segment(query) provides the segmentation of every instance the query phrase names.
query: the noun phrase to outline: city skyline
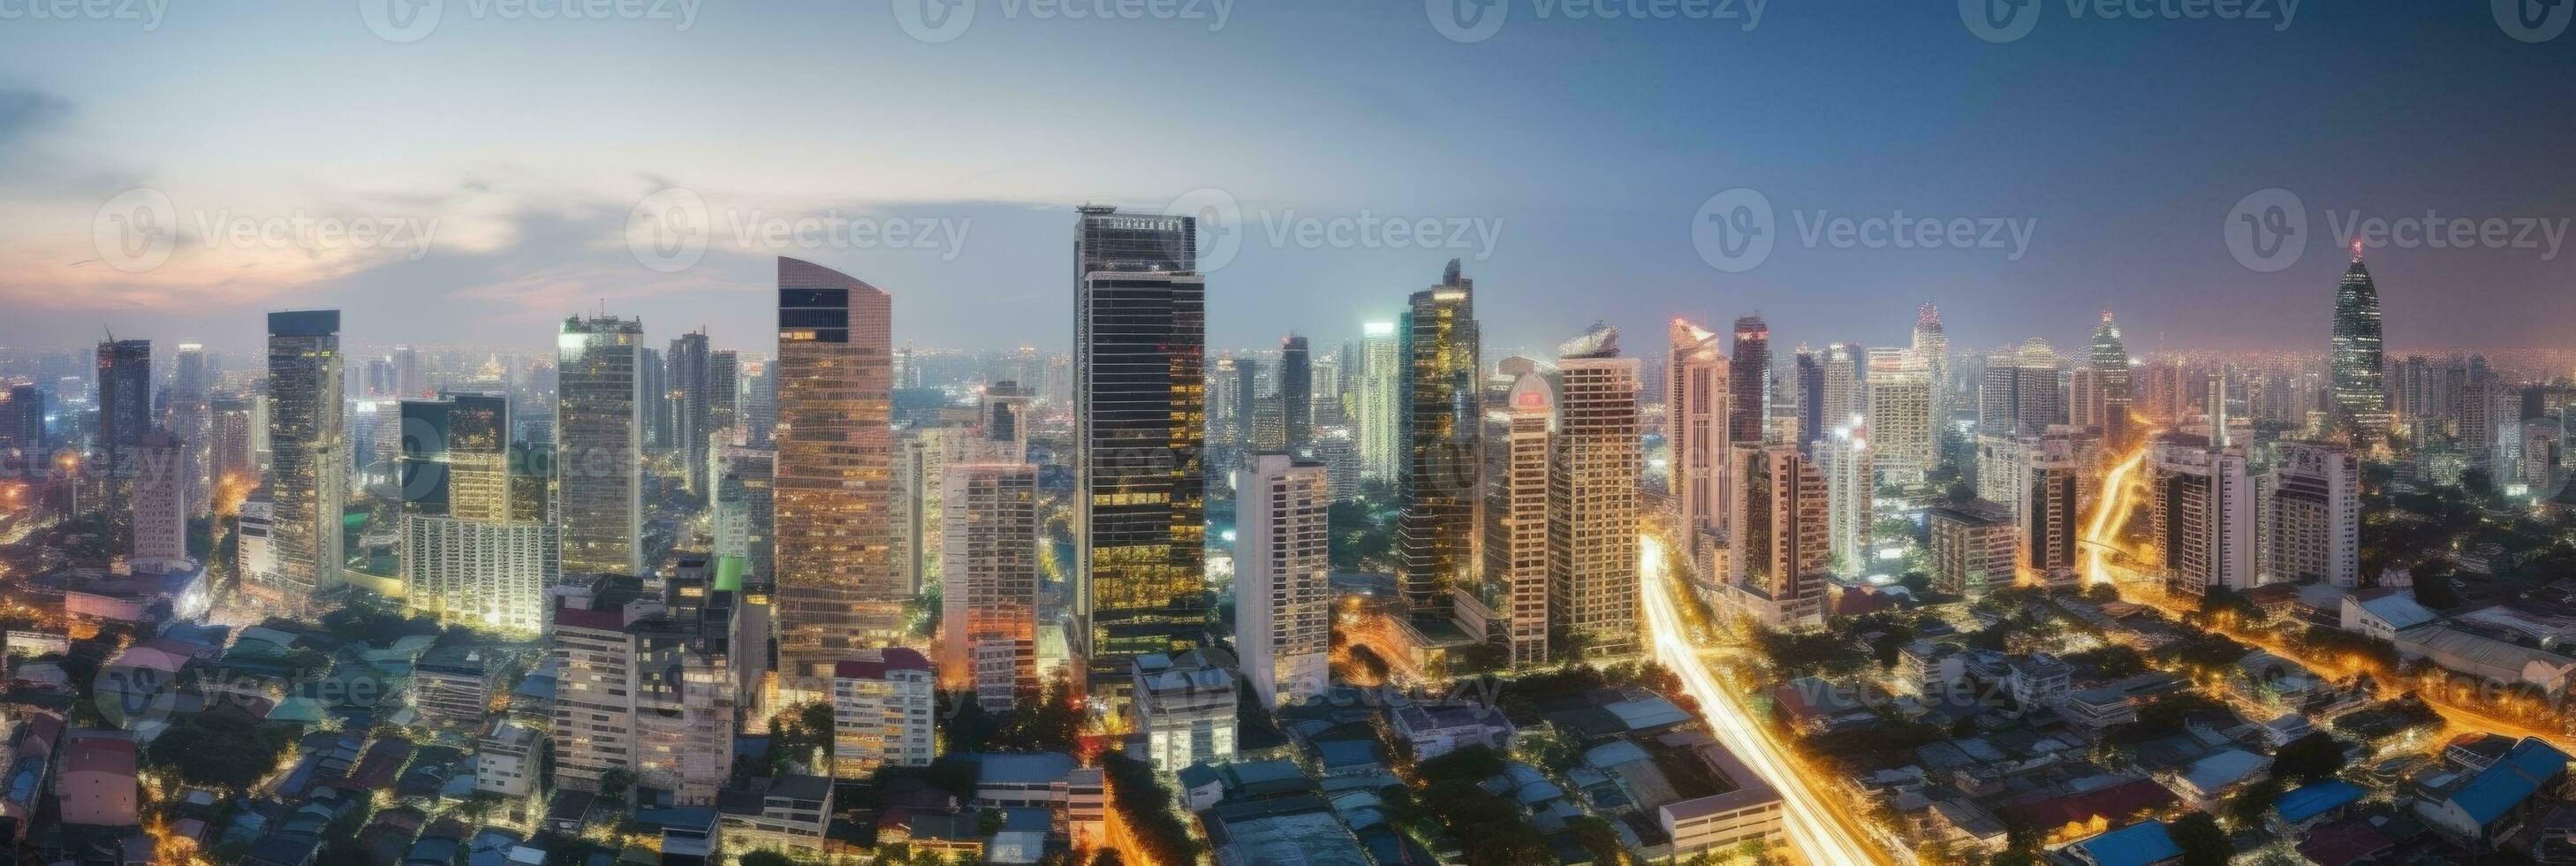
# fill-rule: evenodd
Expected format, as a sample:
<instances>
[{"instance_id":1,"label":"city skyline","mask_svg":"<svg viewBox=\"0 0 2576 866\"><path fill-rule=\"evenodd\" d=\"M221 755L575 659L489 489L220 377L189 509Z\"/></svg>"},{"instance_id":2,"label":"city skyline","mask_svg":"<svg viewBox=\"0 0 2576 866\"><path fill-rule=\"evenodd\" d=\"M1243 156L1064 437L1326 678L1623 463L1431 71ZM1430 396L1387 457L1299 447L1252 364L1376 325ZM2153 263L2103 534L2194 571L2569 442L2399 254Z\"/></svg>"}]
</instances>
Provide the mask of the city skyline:
<instances>
[{"instance_id":1,"label":"city skyline","mask_svg":"<svg viewBox=\"0 0 2576 866\"><path fill-rule=\"evenodd\" d=\"M1612 286L1599 317L1640 334L1677 315L1706 322L1757 309L1791 345L1850 309L1885 309L1888 334L1926 297L1943 304L1959 346L2005 345L2033 335L2078 346L2094 309L2118 308L2138 350L2322 343L2327 327L2305 312L2334 275L2350 219L2564 220L2575 181L2546 160L2572 143L2560 126L2496 121L2564 112L2576 87L2548 72L2569 42L2517 42L2480 8L2308 10L2293 21L2052 21L2008 44L1979 39L1948 9L1774 11L1749 32L1730 23L1517 20L1484 42L1451 42L1410 6L1329 18L1308 10L1263 10L1214 33L1181 22L990 19L954 42L921 43L882 10L710 10L685 31L668 22L536 22L452 10L425 39L390 43L336 5L306 22L179 12L148 33L116 20L48 22L0 65L0 259L1 345L39 344L101 328L252 348L260 309L346 309L352 345L485 339L541 347L547 323L601 306L647 321L656 340L704 325L716 345L758 345L768 257L788 254L903 290L897 344L1067 347L1061 328L978 317L984 306L1061 304L1052 248L1066 208L1093 200L1145 212L1182 202L1240 214L1228 261L1210 269L1210 345L1262 346L1286 332L1338 335L1395 312L1420 271L1457 256L1484 277L1491 343L1545 347L1562 331L1543 299L1569 287ZM2570 312L2562 261L2540 249L2438 249L2372 248L2394 346L2546 346L2545 315ZM1172 137L1091 128L1047 105L1064 85L1017 74L1062 59L1066 31L1103 50L1156 46L1154 62L1101 73L1115 84L1234 61L1256 70L1297 64L1287 45L1322 33L1391 59L1284 94L1269 84L1192 85L1203 123ZM126 72L67 78L79 57L149 44L181 67L285 36L345 74L328 81L262 65L241 70L236 86L297 94L217 117ZM581 104L485 100L562 56L549 42L569 35L604 82L667 50L737 61L708 82L600 87ZM2027 250L1837 249L1807 223L1897 214L2026 223ZM1737 187L1764 194L1781 243L1743 273L1712 268L1693 243L1694 208ZM2303 253L2277 272L2242 265L2220 236L2240 202L2272 188L2291 192L2306 219ZM98 221L134 189L164 195L180 231L165 262L129 273L98 250ZM236 225L297 217L382 221L383 242L364 249L203 242ZM830 216L923 222L906 250L760 241L766 230ZM628 249L637 215L698 200L710 242L688 264ZM804 112L775 83L933 63L961 79L951 86L840 90ZM751 36L792 15L822 15L791 42L831 35L883 56L839 74ZM1300 241L1307 221L1326 229L1368 218L1439 221L1439 248ZM2095 83L2176 35L2204 39L2196 61L2140 89ZM1075 130L1104 158L1081 165L1008 142ZM522 132L505 157L478 139L443 135L451 113ZM1563 77L1528 89L1473 85L1562 57ZM843 111L904 118L892 128L841 128ZM2398 31L2384 52L2342 52L2345 41ZM402 70L449 70L441 83L382 84ZM153 132L173 123L197 127L184 149ZM1803 105L1825 96L1847 101L1829 116ZM2443 303L2472 288L2494 305ZM2003 61L2028 75L1984 75Z\"/></svg>"}]
</instances>

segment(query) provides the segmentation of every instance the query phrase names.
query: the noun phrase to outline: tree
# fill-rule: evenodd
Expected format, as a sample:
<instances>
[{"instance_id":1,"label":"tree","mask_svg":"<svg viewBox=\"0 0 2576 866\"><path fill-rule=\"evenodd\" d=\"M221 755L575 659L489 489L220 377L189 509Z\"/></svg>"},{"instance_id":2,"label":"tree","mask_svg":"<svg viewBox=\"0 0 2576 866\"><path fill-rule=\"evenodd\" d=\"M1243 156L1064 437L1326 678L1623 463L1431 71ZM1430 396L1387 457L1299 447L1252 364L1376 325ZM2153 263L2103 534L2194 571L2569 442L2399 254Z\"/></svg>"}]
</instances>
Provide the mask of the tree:
<instances>
[{"instance_id":1,"label":"tree","mask_svg":"<svg viewBox=\"0 0 2576 866\"><path fill-rule=\"evenodd\" d=\"M147 748L144 757L150 767L175 774L188 783L226 788L238 791L253 786L277 768L281 756L292 743L292 727L263 721L235 711L220 710L179 716Z\"/></svg>"},{"instance_id":2,"label":"tree","mask_svg":"<svg viewBox=\"0 0 2576 866\"><path fill-rule=\"evenodd\" d=\"M2228 818L2239 828L2257 826L2271 809L2282 793L2283 785L2280 776L2269 776L2245 786L2227 803Z\"/></svg>"},{"instance_id":3,"label":"tree","mask_svg":"<svg viewBox=\"0 0 2576 866\"><path fill-rule=\"evenodd\" d=\"M2342 744L2329 734L2317 731L2285 744L2276 750L2271 772L2276 776L2293 778L2303 783L2332 778L2345 766L2347 760Z\"/></svg>"},{"instance_id":4,"label":"tree","mask_svg":"<svg viewBox=\"0 0 2576 866\"><path fill-rule=\"evenodd\" d=\"M2208 813L2195 811L2172 822L2169 827L2170 838L2183 851L2182 866L2226 866L2232 857L2233 849L2226 835Z\"/></svg>"},{"instance_id":5,"label":"tree","mask_svg":"<svg viewBox=\"0 0 2576 866\"><path fill-rule=\"evenodd\" d=\"M1595 816L1582 816L1568 820L1566 829L1581 846L1592 855L1593 862L1602 866L1622 866L1630 862L1630 858L1616 833L1606 820Z\"/></svg>"}]
</instances>

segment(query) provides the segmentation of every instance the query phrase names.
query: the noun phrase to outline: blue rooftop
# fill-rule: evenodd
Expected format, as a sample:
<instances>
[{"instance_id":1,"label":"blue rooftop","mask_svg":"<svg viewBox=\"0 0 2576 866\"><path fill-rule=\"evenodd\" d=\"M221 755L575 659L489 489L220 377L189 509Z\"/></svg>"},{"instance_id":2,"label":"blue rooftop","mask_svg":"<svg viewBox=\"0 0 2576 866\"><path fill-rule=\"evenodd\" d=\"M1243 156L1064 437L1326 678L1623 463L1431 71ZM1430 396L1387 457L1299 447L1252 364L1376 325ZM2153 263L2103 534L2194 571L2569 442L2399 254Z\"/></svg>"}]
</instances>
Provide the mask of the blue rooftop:
<instances>
[{"instance_id":1,"label":"blue rooftop","mask_svg":"<svg viewBox=\"0 0 2576 866\"><path fill-rule=\"evenodd\" d=\"M2537 791L2549 780L2565 771L2571 757L2537 738L2524 738L2492 766L2451 795L2451 800L2475 822L2484 825L2503 815Z\"/></svg>"},{"instance_id":2,"label":"blue rooftop","mask_svg":"<svg viewBox=\"0 0 2576 866\"><path fill-rule=\"evenodd\" d=\"M2295 824L2340 807L2356 802L2364 796L2365 790L2352 784L2338 780L2326 780L2305 785L2284 794L2276 800L2275 806L2284 821Z\"/></svg>"},{"instance_id":3,"label":"blue rooftop","mask_svg":"<svg viewBox=\"0 0 2576 866\"><path fill-rule=\"evenodd\" d=\"M2147 821L2086 839L2072 844L2091 854L2093 860L2101 866L2145 866L2180 857L2183 851L2172 840L2163 821Z\"/></svg>"}]
</instances>

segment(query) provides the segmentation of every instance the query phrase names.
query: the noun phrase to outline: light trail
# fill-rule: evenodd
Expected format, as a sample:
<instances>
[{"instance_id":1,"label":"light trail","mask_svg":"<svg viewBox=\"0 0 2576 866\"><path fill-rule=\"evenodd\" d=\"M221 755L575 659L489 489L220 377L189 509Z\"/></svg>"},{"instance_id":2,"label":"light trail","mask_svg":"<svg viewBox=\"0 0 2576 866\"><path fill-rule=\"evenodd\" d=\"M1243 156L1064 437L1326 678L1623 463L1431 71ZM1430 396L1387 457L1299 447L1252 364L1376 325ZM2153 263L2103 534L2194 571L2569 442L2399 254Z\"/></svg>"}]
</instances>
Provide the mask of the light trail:
<instances>
[{"instance_id":1,"label":"light trail","mask_svg":"<svg viewBox=\"0 0 2576 866\"><path fill-rule=\"evenodd\" d=\"M2116 546L2116 540L2112 535L2119 527L2125 525L2136 504L2136 498L2127 483L2128 476L2142 466L2148 450L2142 446L2108 472L2100 487L2103 504L2096 510L2092 524L2086 532L2088 564L2087 577L2089 583L2106 584L2111 582L2103 550Z\"/></svg>"},{"instance_id":2,"label":"light trail","mask_svg":"<svg viewBox=\"0 0 2576 866\"><path fill-rule=\"evenodd\" d=\"M1641 537L1639 566L1648 635L1657 658L1680 678L1686 692L1698 702L1703 719L1722 745L1762 777L1783 798L1785 823L1791 848L1810 863L1826 866L1874 866L1888 861L1850 821L1852 809L1833 807L1811 785L1811 776L1800 771L1797 761L1773 740L1734 693L1719 686L1688 641L1668 581L1663 578L1665 550L1660 539L1649 532Z\"/></svg>"}]
</instances>

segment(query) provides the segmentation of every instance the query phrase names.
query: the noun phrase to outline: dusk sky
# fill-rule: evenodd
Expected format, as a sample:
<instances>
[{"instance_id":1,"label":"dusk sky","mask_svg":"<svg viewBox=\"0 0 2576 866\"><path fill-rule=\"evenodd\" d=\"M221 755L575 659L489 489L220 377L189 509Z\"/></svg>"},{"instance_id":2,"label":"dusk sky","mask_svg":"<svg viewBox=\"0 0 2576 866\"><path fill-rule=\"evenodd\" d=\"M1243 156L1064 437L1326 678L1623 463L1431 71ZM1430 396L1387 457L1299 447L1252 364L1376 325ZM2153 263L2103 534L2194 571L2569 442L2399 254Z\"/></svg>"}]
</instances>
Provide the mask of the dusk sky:
<instances>
[{"instance_id":1,"label":"dusk sky","mask_svg":"<svg viewBox=\"0 0 2576 866\"><path fill-rule=\"evenodd\" d=\"M104 20L39 20L16 3L0 34L0 346L68 347L116 334L251 349L265 309L339 306L353 342L466 342L541 351L562 315L599 308L643 319L656 340L705 324L719 347L768 349L777 254L834 266L895 294L897 340L944 347L1069 346L1073 206L1233 203L1237 248L1209 277L1212 345L1264 346L1291 329L1335 342L1394 310L1456 256L1477 282L1489 353L1551 345L1606 317L1649 352L1674 314L1721 323L1759 310L1781 343L1901 342L1919 302L1935 300L1961 348L2046 336L2064 350L2080 345L2101 306L2115 307L2133 348L2325 348L2346 219L2503 221L2502 240L2463 250L2403 238L2368 250L2395 348L2563 345L2576 314L2576 166L2576 31L2525 43L2481 3L2335 3L2257 3L2273 20L2106 20L2043 0L2028 35L2000 43L1978 37L1952 2L1766 3L1720 3L1729 20L1570 20L1562 0L1514 0L1489 39L1457 42L1432 25L1442 0L1240 2L1174 0L1175 20L1069 20L1045 2L983 0L963 32L941 43L909 35L891 1L634 4L644 20L561 20L566 0L177 3L114 0ZM1802 224L1903 215L1995 221L1997 249L1838 248ZM1734 187L1757 190L1776 212L1769 255L1741 273L1714 268L1693 241L1702 203ZM2295 264L2267 273L2242 265L2221 234L2245 197L2268 187L2294 194L2309 224ZM832 214L931 230L897 248L756 232ZM706 251L683 268L630 240L630 225L678 202ZM244 240L231 229L296 218L391 227L383 243ZM1438 225L1436 248L1332 239L1332 222L1366 216ZM166 255L113 252L132 212L176 218Z\"/></svg>"}]
</instances>

